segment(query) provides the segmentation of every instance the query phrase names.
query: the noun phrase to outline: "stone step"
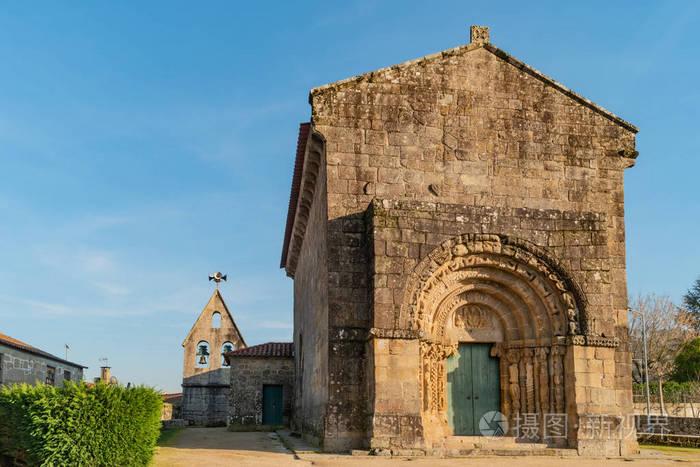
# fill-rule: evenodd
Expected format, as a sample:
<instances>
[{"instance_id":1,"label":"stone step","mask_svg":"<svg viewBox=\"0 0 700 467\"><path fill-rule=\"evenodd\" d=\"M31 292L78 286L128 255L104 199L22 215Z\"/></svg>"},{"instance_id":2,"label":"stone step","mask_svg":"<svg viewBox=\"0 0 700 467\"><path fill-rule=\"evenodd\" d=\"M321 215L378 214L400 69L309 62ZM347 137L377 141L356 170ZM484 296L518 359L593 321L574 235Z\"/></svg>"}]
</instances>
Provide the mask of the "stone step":
<instances>
[{"instance_id":1,"label":"stone step","mask_svg":"<svg viewBox=\"0 0 700 467\"><path fill-rule=\"evenodd\" d=\"M521 442L513 437L500 437L466 436L448 436L439 447L449 449L528 449L532 450L543 449L548 449L547 443L537 443Z\"/></svg>"},{"instance_id":2,"label":"stone step","mask_svg":"<svg viewBox=\"0 0 700 467\"><path fill-rule=\"evenodd\" d=\"M540 448L534 449L518 447L497 448L482 448L466 449L452 448L434 449L425 453L430 456L443 457L477 457L500 456L507 456L518 457L522 456L561 457L574 457L578 455L576 449L550 448Z\"/></svg>"}]
</instances>

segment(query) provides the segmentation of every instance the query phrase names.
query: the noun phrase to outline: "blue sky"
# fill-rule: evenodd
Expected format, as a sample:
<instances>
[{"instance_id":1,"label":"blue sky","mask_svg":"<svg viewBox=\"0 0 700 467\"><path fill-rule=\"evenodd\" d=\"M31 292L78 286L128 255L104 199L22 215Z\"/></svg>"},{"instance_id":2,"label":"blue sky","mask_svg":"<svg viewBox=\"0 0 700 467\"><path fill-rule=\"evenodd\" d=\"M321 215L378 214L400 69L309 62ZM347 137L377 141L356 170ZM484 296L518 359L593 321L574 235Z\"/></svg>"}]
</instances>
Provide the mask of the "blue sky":
<instances>
[{"instance_id":1,"label":"blue sky","mask_svg":"<svg viewBox=\"0 0 700 467\"><path fill-rule=\"evenodd\" d=\"M678 299L700 273L700 157L700 11L694 2L501 2L489 6L486 2L168 2L15 2L3 4L0 26L0 331L61 356L64 343L71 343L70 359L87 365L89 380L98 373L100 357L108 357L114 374L123 382L146 383L173 392L180 391L183 338L213 292L206 275L219 270L229 275L221 290L249 345L291 338L292 283L278 267L285 221L298 123L309 119L308 90L313 87L466 43L468 24L490 25L492 43L639 127L637 166L625 173L629 292L654 292Z\"/></svg>"}]
</instances>

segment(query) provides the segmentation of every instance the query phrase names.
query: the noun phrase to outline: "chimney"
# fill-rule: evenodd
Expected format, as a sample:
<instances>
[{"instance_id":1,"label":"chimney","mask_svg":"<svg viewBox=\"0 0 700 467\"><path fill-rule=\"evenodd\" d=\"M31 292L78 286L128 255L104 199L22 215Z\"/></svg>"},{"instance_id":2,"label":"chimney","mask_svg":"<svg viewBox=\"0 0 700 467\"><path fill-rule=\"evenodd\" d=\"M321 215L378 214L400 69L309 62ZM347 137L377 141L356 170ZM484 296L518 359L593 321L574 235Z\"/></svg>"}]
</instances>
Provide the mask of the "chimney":
<instances>
[{"instance_id":1,"label":"chimney","mask_svg":"<svg viewBox=\"0 0 700 467\"><path fill-rule=\"evenodd\" d=\"M104 366L102 367L101 368L101 374L100 379L105 383L109 383L110 377L110 367L108 366Z\"/></svg>"},{"instance_id":2,"label":"chimney","mask_svg":"<svg viewBox=\"0 0 700 467\"><path fill-rule=\"evenodd\" d=\"M486 26L480 26L472 25L470 28L470 43L475 44L483 45L489 43L489 28Z\"/></svg>"}]
</instances>

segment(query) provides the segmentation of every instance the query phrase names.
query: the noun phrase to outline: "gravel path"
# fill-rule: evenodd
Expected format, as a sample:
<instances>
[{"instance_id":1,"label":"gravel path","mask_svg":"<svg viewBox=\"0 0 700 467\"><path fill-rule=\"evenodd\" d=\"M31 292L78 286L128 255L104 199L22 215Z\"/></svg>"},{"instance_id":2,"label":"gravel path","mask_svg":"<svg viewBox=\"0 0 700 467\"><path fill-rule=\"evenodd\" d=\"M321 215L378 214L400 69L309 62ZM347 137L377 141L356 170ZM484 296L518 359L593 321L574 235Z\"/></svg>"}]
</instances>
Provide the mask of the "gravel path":
<instances>
[{"instance_id":1,"label":"gravel path","mask_svg":"<svg viewBox=\"0 0 700 467\"><path fill-rule=\"evenodd\" d=\"M524 467L552 467L569 465L573 467L590 467L603 465L614 467L679 465L679 461L688 463L683 465L700 465L700 452L664 452L649 450L643 450L643 458L618 459L551 458L537 457L456 458L452 459L418 458L409 459L325 454L314 453L304 448L302 442L294 446L300 454L295 454L285 447L277 434L264 432L229 432L222 428L186 428L176 435L169 441L167 446L158 447L153 463L154 467L203 466L234 466L247 467L251 466L298 467L306 466L331 467L358 467L370 465L380 467L416 466L431 467L447 467L488 465L492 467L501 466Z\"/></svg>"}]
</instances>

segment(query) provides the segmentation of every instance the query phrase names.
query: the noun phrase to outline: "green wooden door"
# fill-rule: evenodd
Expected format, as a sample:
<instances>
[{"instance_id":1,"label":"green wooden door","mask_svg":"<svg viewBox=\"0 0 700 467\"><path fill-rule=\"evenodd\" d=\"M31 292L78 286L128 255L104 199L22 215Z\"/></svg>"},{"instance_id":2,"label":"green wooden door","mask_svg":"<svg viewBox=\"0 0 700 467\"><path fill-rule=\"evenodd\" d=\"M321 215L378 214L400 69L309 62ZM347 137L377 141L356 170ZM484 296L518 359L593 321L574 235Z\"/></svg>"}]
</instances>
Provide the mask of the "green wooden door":
<instances>
[{"instance_id":1,"label":"green wooden door","mask_svg":"<svg viewBox=\"0 0 700 467\"><path fill-rule=\"evenodd\" d=\"M281 385L263 385L263 425L283 425L283 389Z\"/></svg>"},{"instance_id":2,"label":"green wooden door","mask_svg":"<svg viewBox=\"0 0 700 467\"><path fill-rule=\"evenodd\" d=\"M481 435L479 428L479 421L486 412L500 410L500 375L498 359L489 356L491 344L470 344L460 343L456 354L447 359L447 414L449 423L454 435Z\"/></svg>"}]
</instances>

